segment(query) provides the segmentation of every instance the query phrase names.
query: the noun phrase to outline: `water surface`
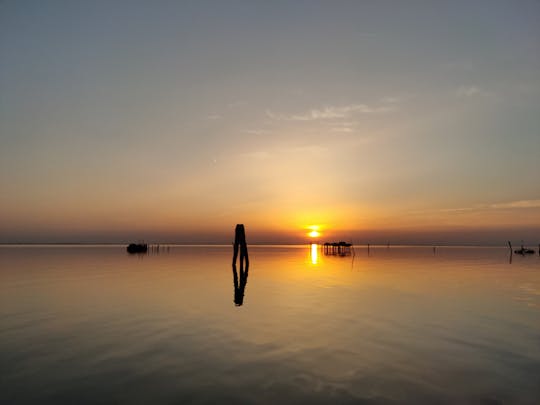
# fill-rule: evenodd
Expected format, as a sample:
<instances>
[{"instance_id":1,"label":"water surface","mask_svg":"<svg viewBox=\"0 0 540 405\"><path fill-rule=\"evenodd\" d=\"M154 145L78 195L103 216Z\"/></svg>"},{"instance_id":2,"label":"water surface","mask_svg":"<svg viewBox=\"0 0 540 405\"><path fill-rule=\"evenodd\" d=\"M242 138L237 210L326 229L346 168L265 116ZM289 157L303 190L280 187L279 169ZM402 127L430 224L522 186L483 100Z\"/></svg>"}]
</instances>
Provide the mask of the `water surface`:
<instances>
[{"instance_id":1,"label":"water surface","mask_svg":"<svg viewBox=\"0 0 540 405\"><path fill-rule=\"evenodd\" d=\"M321 250L305 246L250 246L250 267L239 306L238 290L231 264L231 246L175 246L145 255L128 255L123 246L21 246L0 248L0 403L133 403L288 403L538 403L540 399L540 257L509 257L507 248L470 248L393 247L357 248L350 257L325 256Z\"/></svg>"}]
</instances>

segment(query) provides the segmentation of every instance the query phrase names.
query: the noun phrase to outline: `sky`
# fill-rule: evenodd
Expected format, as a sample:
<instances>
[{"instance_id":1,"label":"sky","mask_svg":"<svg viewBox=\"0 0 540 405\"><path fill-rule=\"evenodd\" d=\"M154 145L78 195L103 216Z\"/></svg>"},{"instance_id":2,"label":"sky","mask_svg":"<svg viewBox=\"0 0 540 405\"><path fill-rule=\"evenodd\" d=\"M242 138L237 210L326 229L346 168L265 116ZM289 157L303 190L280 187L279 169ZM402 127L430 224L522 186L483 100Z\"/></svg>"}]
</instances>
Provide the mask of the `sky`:
<instances>
[{"instance_id":1,"label":"sky","mask_svg":"<svg viewBox=\"0 0 540 405\"><path fill-rule=\"evenodd\" d=\"M312 227L318 227L321 240L349 240L355 243L505 243L509 239L540 243L540 2L536 1L65 1L2 1L0 8L0 242L120 242L139 240L162 242L231 242L236 224L244 222L249 243L303 242Z\"/></svg>"}]
</instances>

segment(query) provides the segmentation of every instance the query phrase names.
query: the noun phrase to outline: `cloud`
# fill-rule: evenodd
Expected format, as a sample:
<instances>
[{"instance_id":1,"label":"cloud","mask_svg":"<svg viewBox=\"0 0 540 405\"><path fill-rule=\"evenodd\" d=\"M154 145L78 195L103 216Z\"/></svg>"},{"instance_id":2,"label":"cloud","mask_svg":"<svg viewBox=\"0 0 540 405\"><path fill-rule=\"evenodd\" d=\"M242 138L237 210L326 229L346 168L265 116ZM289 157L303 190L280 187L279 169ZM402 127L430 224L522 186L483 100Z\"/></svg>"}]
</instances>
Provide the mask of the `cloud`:
<instances>
[{"instance_id":1,"label":"cloud","mask_svg":"<svg viewBox=\"0 0 540 405\"><path fill-rule=\"evenodd\" d=\"M350 133L354 132L354 129L350 126L335 126L330 129L332 132L341 133Z\"/></svg>"},{"instance_id":2,"label":"cloud","mask_svg":"<svg viewBox=\"0 0 540 405\"><path fill-rule=\"evenodd\" d=\"M254 135L259 136L266 135L272 133L272 131L263 129L246 129L248 130L244 130L243 132L250 135Z\"/></svg>"},{"instance_id":3,"label":"cloud","mask_svg":"<svg viewBox=\"0 0 540 405\"><path fill-rule=\"evenodd\" d=\"M488 208L495 209L502 209L525 208L540 208L540 200L518 200L520 201L515 201L504 203L491 204Z\"/></svg>"},{"instance_id":4,"label":"cloud","mask_svg":"<svg viewBox=\"0 0 540 405\"><path fill-rule=\"evenodd\" d=\"M475 86L461 86L456 90L456 94L458 97L465 98L472 97L477 95L482 94L482 90L479 88Z\"/></svg>"},{"instance_id":5,"label":"cloud","mask_svg":"<svg viewBox=\"0 0 540 405\"><path fill-rule=\"evenodd\" d=\"M463 85L458 87L455 91L455 96L462 99L471 98L476 98L481 97L486 98L497 99L496 95L491 92L481 88L475 85L469 85L467 86Z\"/></svg>"},{"instance_id":6,"label":"cloud","mask_svg":"<svg viewBox=\"0 0 540 405\"><path fill-rule=\"evenodd\" d=\"M229 108L233 108L242 106L246 105L246 102L244 101L236 100L238 101L233 101L228 103L227 106Z\"/></svg>"},{"instance_id":7,"label":"cloud","mask_svg":"<svg viewBox=\"0 0 540 405\"><path fill-rule=\"evenodd\" d=\"M322 155L328 151L328 148L321 145L315 144L311 145L308 145L300 146L290 149L290 151L294 152L303 153L315 156L320 155Z\"/></svg>"},{"instance_id":8,"label":"cloud","mask_svg":"<svg viewBox=\"0 0 540 405\"><path fill-rule=\"evenodd\" d=\"M382 98L382 102L384 103L391 104L395 104L400 102L401 100L400 98L396 97L389 96L387 97Z\"/></svg>"},{"instance_id":9,"label":"cloud","mask_svg":"<svg viewBox=\"0 0 540 405\"><path fill-rule=\"evenodd\" d=\"M268 159L272 157L272 155L269 151L253 151L245 153L243 153L239 156L244 157L249 159L260 160L264 160Z\"/></svg>"},{"instance_id":10,"label":"cloud","mask_svg":"<svg viewBox=\"0 0 540 405\"><path fill-rule=\"evenodd\" d=\"M217 114L212 114L214 115L207 115L206 118L208 120L218 120L222 118L223 117Z\"/></svg>"},{"instance_id":11,"label":"cloud","mask_svg":"<svg viewBox=\"0 0 540 405\"><path fill-rule=\"evenodd\" d=\"M516 200L518 201L513 201L501 203L481 204L476 205L471 207L447 208L435 210L435 211L443 213L463 213L480 211L493 210L525 209L536 208L540 208L540 200ZM426 211L420 211L417 213L422 213Z\"/></svg>"},{"instance_id":12,"label":"cloud","mask_svg":"<svg viewBox=\"0 0 540 405\"><path fill-rule=\"evenodd\" d=\"M282 158L290 154L315 157L318 156L323 156L328 150L328 148L322 145L316 144L307 144L309 145L292 146L290 147L272 148L265 150L255 150L239 154L241 157L256 160L264 160L276 158Z\"/></svg>"},{"instance_id":13,"label":"cloud","mask_svg":"<svg viewBox=\"0 0 540 405\"><path fill-rule=\"evenodd\" d=\"M358 114L378 114L390 112L397 108L393 105L397 102L397 98L386 98L378 105L372 106L365 104L354 104L342 106L328 106L318 109L312 109L301 114L292 114L294 115L280 114L276 113L270 110L266 110L266 116L273 120L298 121L334 120L345 119Z\"/></svg>"}]
</instances>

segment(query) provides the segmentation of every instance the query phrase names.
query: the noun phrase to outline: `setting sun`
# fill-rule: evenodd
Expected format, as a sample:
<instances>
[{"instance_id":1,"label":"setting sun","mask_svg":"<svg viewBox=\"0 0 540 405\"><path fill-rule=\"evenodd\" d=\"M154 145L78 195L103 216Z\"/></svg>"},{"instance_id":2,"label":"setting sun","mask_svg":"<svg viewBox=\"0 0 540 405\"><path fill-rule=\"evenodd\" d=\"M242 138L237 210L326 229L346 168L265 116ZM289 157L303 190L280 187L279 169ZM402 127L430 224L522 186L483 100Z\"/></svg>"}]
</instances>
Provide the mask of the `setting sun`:
<instances>
[{"instance_id":1,"label":"setting sun","mask_svg":"<svg viewBox=\"0 0 540 405\"><path fill-rule=\"evenodd\" d=\"M316 238L322 235L321 234L319 231L320 230L320 226L318 225L312 225L307 227L310 231L308 232L308 236L312 238Z\"/></svg>"}]
</instances>

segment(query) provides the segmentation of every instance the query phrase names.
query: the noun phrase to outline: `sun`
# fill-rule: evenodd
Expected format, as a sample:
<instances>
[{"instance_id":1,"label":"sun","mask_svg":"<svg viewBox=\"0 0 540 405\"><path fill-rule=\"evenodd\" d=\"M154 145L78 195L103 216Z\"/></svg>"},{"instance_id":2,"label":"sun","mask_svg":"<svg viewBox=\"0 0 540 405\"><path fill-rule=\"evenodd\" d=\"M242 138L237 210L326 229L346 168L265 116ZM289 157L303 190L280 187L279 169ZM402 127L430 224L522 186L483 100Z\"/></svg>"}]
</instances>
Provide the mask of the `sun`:
<instances>
[{"instance_id":1,"label":"sun","mask_svg":"<svg viewBox=\"0 0 540 405\"><path fill-rule=\"evenodd\" d=\"M310 231L307 235L312 238L316 238L322 235L321 234L319 231L320 227L321 226L316 225L312 225L307 227Z\"/></svg>"}]
</instances>

